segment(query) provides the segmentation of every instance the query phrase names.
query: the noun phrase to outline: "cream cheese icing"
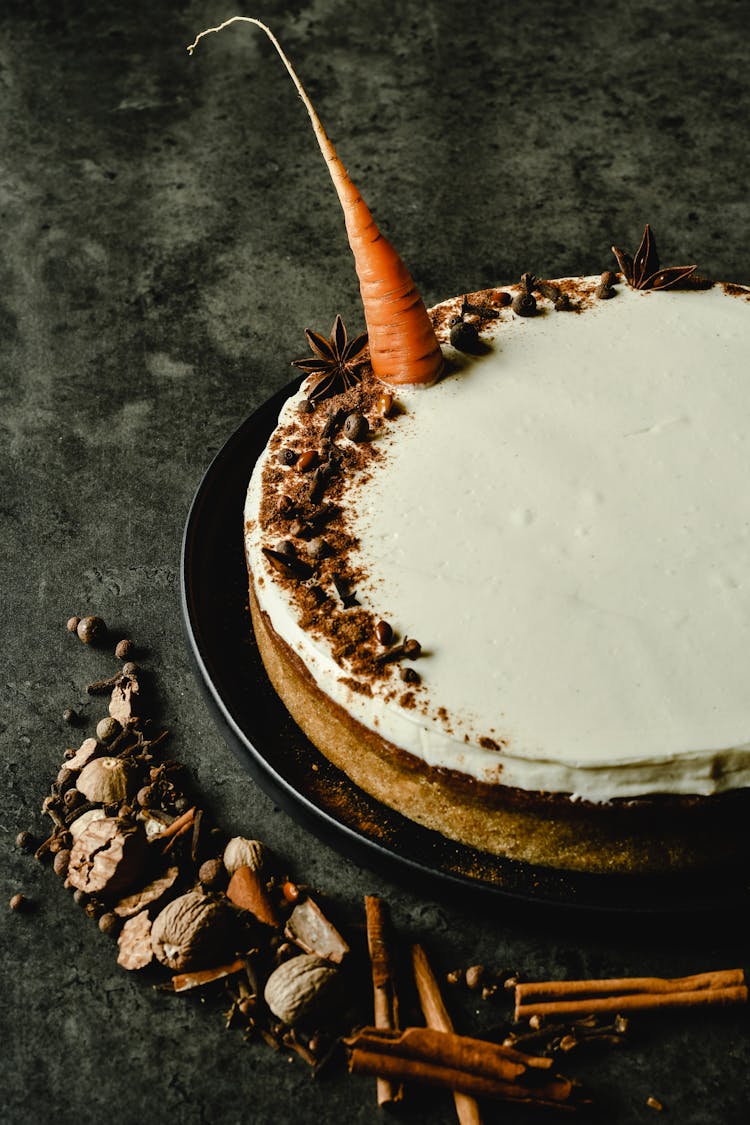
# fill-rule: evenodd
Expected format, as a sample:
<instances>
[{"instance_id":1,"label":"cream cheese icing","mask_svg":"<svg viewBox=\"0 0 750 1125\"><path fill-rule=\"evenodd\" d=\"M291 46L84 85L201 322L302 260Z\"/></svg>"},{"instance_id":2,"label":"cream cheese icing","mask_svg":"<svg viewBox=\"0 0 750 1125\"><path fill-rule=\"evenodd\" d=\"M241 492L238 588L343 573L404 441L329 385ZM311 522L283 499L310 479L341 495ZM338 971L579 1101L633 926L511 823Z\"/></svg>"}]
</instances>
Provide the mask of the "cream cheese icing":
<instances>
[{"instance_id":1,"label":"cream cheese icing","mask_svg":"<svg viewBox=\"0 0 750 1125\"><path fill-rule=\"evenodd\" d=\"M348 480L341 504L358 543L353 560L368 577L356 588L360 603L424 645L418 707L402 706L390 680L372 683L370 696L354 690L351 670L337 664L327 640L301 627L297 606L260 551L265 544L259 518L266 451L253 472L246 501L246 548L258 599L277 633L297 652L321 689L367 727L429 765L452 769L486 782L598 801L659 793L708 795L750 785L750 365L748 359L750 296L717 285L708 291L650 292L619 286L614 300L596 301L594 278L575 283L585 307L579 314L555 312L544 299L533 319L505 310L483 335L487 353L469 358L444 347L452 372L431 389L397 389L405 414L374 438L383 453L365 475ZM294 425L302 390L282 409L280 424ZM461 305L458 298L441 306L442 320Z\"/></svg>"}]
</instances>

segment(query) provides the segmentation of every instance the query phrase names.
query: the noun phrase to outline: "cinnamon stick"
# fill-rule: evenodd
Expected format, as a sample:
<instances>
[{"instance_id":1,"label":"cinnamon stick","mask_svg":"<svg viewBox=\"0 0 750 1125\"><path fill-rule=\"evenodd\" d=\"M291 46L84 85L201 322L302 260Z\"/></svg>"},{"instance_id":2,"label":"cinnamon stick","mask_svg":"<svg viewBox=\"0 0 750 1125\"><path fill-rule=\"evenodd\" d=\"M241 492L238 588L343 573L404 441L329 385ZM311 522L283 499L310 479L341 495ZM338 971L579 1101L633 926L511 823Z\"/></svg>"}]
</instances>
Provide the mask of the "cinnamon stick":
<instances>
[{"instance_id":1,"label":"cinnamon stick","mask_svg":"<svg viewBox=\"0 0 750 1125\"><path fill-rule=\"evenodd\" d=\"M399 1027L398 1001L388 938L389 920L387 907L377 895L366 895L365 903L368 948L371 964L373 990L374 1020L376 1028L393 1030ZM379 1107L403 1100L403 1086L379 1074L377 1080L377 1103Z\"/></svg>"},{"instance_id":2,"label":"cinnamon stick","mask_svg":"<svg viewBox=\"0 0 750 1125\"><path fill-rule=\"evenodd\" d=\"M453 1024L445 1006L437 981L430 966L423 948L418 943L412 947L412 961L415 980L422 1009L428 1027L446 1032L453 1032ZM454 1085L454 1101L459 1125L481 1125L481 1114L475 1098L470 1096L471 1092Z\"/></svg>"},{"instance_id":3,"label":"cinnamon stick","mask_svg":"<svg viewBox=\"0 0 750 1125\"><path fill-rule=\"evenodd\" d=\"M182 992L214 982L244 970L245 964L244 959L238 959L230 963L212 968L176 974L171 977L171 989L176 992Z\"/></svg>"},{"instance_id":4,"label":"cinnamon stick","mask_svg":"<svg viewBox=\"0 0 750 1125\"><path fill-rule=\"evenodd\" d=\"M523 1080L528 1068L507 1058L508 1049L495 1044L430 1029L410 1028L399 1034L367 1027L345 1042L349 1052L349 1067L352 1072L379 1075L451 1089L469 1102L481 1097L573 1110L577 1105L571 1098L575 1088L570 1080L561 1076L539 1076L539 1071L531 1068L529 1085Z\"/></svg>"},{"instance_id":5,"label":"cinnamon stick","mask_svg":"<svg viewBox=\"0 0 750 1125\"><path fill-rule=\"evenodd\" d=\"M662 1007L686 1007L740 1003L747 1001L744 970L732 969L699 974L678 978L639 977L592 980L529 982L515 986L515 1018L550 1015L559 1017L576 1016L592 1012L642 1011Z\"/></svg>"},{"instance_id":6,"label":"cinnamon stick","mask_svg":"<svg viewBox=\"0 0 750 1125\"><path fill-rule=\"evenodd\" d=\"M599 995L610 996L629 993L656 993L699 990L705 988L710 989L740 986L746 982L742 968L710 972L672 979L651 977L616 978L568 981L550 981L519 983L515 987L516 1001L525 1003L531 1000L546 1000L558 997L595 996Z\"/></svg>"},{"instance_id":7,"label":"cinnamon stick","mask_svg":"<svg viewBox=\"0 0 750 1125\"><path fill-rule=\"evenodd\" d=\"M564 1018L581 1016L591 1013L619 1013L629 1011L645 1011L661 1009L681 1009L711 1006L727 1006L747 1003L748 991L744 985L726 988L707 988L691 991L628 993L602 997L565 999L547 1002L532 1002L516 1005L515 1016L517 1020L534 1016Z\"/></svg>"},{"instance_id":8,"label":"cinnamon stick","mask_svg":"<svg viewBox=\"0 0 750 1125\"><path fill-rule=\"evenodd\" d=\"M162 841L166 840L185 831L192 825L196 812L196 808L192 807L178 817L162 831L152 837L151 842Z\"/></svg>"}]
</instances>

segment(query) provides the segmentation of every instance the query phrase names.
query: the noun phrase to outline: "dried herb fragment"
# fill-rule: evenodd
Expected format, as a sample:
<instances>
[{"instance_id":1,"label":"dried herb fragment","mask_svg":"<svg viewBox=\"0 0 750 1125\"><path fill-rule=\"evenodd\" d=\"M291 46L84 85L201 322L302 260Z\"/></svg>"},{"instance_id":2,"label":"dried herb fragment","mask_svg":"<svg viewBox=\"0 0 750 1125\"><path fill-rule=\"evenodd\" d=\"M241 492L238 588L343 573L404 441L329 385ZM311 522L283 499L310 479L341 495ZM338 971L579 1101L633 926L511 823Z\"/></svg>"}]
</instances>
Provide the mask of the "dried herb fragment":
<instances>
[{"instance_id":1,"label":"dried herb fragment","mask_svg":"<svg viewBox=\"0 0 750 1125\"><path fill-rule=\"evenodd\" d=\"M305 335L314 357L292 361L293 365L314 378L307 393L308 399L313 402L345 391L360 381L359 369L363 366L362 354L368 342L367 333L362 334L349 341L348 334L341 318L338 314L333 325L329 339L307 328Z\"/></svg>"},{"instance_id":2,"label":"dried herb fragment","mask_svg":"<svg viewBox=\"0 0 750 1125\"><path fill-rule=\"evenodd\" d=\"M655 239L649 225L646 223L640 246L633 257L614 245L612 249L627 283L634 289L659 290L681 287L694 273L697 265L660 268Z\"/></svg>"},{"instance_id":3,"label":"dried herb fragment","mask_svg":"<svg viewBox=\"0 0 750 1125\"><path fill-rule=\"evenodd\" d=\"M313 574L313 567L299 558L271 548L263 547L262 552L274 568L280 573L299 580L305 580Z\"/></svg>"}]
</instances>

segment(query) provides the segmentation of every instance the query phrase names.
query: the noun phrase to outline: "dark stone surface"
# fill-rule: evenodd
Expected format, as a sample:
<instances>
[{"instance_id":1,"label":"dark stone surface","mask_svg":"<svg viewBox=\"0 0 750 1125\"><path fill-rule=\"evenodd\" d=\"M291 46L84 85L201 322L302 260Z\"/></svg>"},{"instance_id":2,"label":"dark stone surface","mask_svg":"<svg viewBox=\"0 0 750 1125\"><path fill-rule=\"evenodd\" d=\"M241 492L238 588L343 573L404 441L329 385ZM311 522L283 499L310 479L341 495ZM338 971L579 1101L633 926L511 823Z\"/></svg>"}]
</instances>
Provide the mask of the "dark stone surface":
<instances>
[{"instance_id":1,"label":"dark stone surface","mask_svg":"<svg viewBox=\"0 0 750 1125\"><path fill-rule=\"evenodd\" d=\"M232 13L218 3L6 0L0 9L0 440L4 625L0 765L2 884L5 901L20 888L37 904L28 916L0 911L2 968L0 1119L7 1124L178 1121L185 1123L378 1121L371 1081L335 1076L313 1083L305 1067L224 1031L219 1013L154 992L116 967L111 946L74 906L52 875L13 848L18 829L39 826L37 808L71 734L60 718L67 705L82 710L90 730L101 711L83 689L110 659L83 648L64 633L68 614L89 609L148 645L178 757L190 765L207 800L228 827L264 838L296 873L334 898L341 916L357 922L363 893L377 890L389 900L404 940L423 939L441 970L476 961L546 975L676 974L741 963L748 947L741 928L612 921L575 927L562 917L529 918L515 908L487 913L430 899L348 864L304 833L249 782L212 725L189 669L178 605L178 545L187 508L205 465L242 418L291 376L287 360L304 350L303 327L327 328L339 310L353 330L362 328L356 285L338 208L297 97L260 34L239 28L206 42L192 60L183 49L197 30ZM283 38L354 178L415 274L427 302L534 270L550 277L611 267L610 243L634 247L645 220L654 225L665 262L696 261L709 276L750 282L747 124L749 72L745 5L730 2L610 4L403 2L380 6L361 0L268 1L261 12ZM639 1021L629 1048L571 1061L568 1070L590 1081L600 1104L594 1119L621 1125L654 1119L644 1101L653 1093L681 1125L747 1122L749 1053L745 1013ZM505 1013L463 997L454 1012L462 1031L487 1027ZM413 1097L405 1121L454 1121L449 1099ZM498 1109L487 1120L533 1121L519 1110Z\"/></svg>"}]
</instances>

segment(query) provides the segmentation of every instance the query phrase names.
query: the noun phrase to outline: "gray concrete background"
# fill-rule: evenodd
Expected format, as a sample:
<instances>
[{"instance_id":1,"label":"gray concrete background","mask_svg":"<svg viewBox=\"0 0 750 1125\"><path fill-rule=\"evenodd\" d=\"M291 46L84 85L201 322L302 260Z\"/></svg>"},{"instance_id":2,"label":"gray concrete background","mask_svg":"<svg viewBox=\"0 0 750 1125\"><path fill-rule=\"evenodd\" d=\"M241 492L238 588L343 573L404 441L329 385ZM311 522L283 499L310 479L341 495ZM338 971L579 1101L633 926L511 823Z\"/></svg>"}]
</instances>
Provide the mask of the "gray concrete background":
<instances>
[{"instance_id":1,"label":"gray concrete background","mask_svg":"<svg viewBox=\"0 0 750 1125\"><path fill-rule=\"evenodd\" d=\"M178 757L190 764L208 801L227 827L259 835L338 904L339 915L356 921L363 892L380 891L389 901L402 934L425 941L441 969L477 961L548 975L678 974L742 962L748 951L744 933L613 921L576 928L559 918L535 922L512 909L492 915L432 900L353 867L305 834L250 783L212 725L188 666L178 606L179 542L185 515L204 468L239 421L290 377L289 358L302 353L305 325L327 330L336 312L361 329L357 288L340 214L303 111L277 60L259 34L240 28L208 41L191 60L183 49L197 31L233 13L225 2L4 0L0 8L0 394L3 632L0 750L0 846L3 896L22 889L39 904L28 917L0 910L2 972L0 1120L10 1124L176 1121L186 1123L377 1121L371 1082L338 1076L314 1083L304 1068L223 1030L219 1014L154 993L116 967L111 946L73 905L52 875L13 849L17 830L38 824L36 809L70 735L59 717L67 705L98 717L82 689L107 660L70 641L63 628L69 613L92 610L147 644ZM634 248L645 220L655 228L664 264L696 261L712 277L750 282L748 4L727 2L583 4L414 0L376 5L360 0L267 1L259 12L282 37L355 181L409 264L427 302L517 276L526 268L550 277L609 268L611 242ZM644 1100L653 1093L681 1125L748 1120L746 1015L642 1021L630 1047L569 1066L592 1084L600 1104L595 1120L629 1124L654 1119ZM455 1119L448 1099L414 1099L403 1119L447 1123ZM487 1007L466 1002L455 1013L462 1030L477 1030L498 1018ZM499 1107L487 1120L534 1121L533 1116Z\"/></svg>"}]
</instances>

